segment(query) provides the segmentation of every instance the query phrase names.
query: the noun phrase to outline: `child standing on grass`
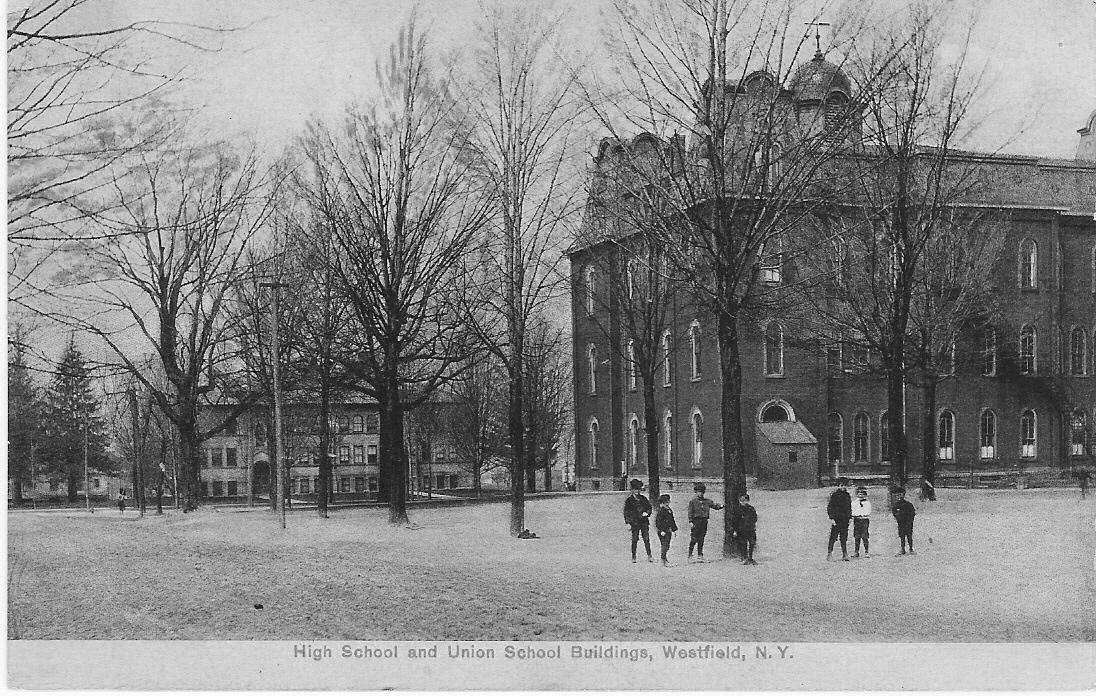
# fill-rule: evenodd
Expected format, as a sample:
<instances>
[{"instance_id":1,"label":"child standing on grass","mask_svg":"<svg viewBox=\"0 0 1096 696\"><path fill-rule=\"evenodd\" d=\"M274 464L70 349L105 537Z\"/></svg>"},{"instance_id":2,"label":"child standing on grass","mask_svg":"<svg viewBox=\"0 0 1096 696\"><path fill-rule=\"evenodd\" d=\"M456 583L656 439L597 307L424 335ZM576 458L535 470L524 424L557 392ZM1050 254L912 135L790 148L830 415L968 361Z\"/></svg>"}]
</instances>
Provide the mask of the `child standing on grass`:
<instances>
[{"instance_id":1,"label":"child standing on grass","mask_svg":"<svg viewBox=\"0 0 1096 696\"><path fill-rule=\"evenodd\" d=\"M871 509L871 503L867 500L868 495L866 487L860 486L856 489L857 499L852 502L854 545L854 558L860 558L860 546L863 541L865 558L870 558L869 549L869 529Z\"/></svg>"},{"instance_id":2,"label":"child standing on grass","mask_svg":"<svg viewBox=\"0 0 1096 696\"><path fill-rule=\"evenodd\" d=\"M669 566L667 555L669 550L673 533L679 531L672 511L670 507L670 497L667 493L659 496L659 510L656 516L655 526L658 534L661 546L661 560L663 566Z\"/></svg>"},{"instance_id":3,"label":"child standing on grass","mask_svg":"<svg viewBox=\"0 0 1096 696\"><path fill-rule=\"evenodd\" d=\"M120 494L119 495L117 504L120 514L124 514L125 510L125 499L124 495Z\"/></svg>"},{"instance_id":4,"label":"child standing on grass","mask_svg":"<svg viewBox=\"0 0 1096 696\"><path fill-rule=\"evenodd\" d=\"M851 516L851 498L847 490L848 478L842 477L838 481L838 485L829 498L827 509L828 517L832 520L828 542L827 561L832 560L832 554L835 542L840 540L842 555L842 561L849 561L847 550L848 527Z\"/></svg>"},{"instance_id":5,"label":"child standing on grass","mask_svg":"<svg viewBox=\"0 0 1096 696\"><path fill-rule=\"evenodd\" d=\"M915 554L912 541L914 518L916 513L913 505L905 499L905 489L900 487L893 491L897 499L893 506L892 512L897 523L901 546L900 556L906 554L906 546L908 541L909 554Z\"/></svg>"},{"instance_id":6,"label":"child standing on grass","mask_svg":"<svg viewBox=\"0 0 1096 696\"><path fill-rule=\"evenodd\" d=\"M638 541L641 535L649 562L653 562L649 537L649 525L652 508L649 500L642 495L643 483L637 479L633 479L630 483L631 492L624 505L624 518L631 531L631 552L632 562L636 564L636 553Z\"/></svg>"},{"instance_id":7,"label":"child standing on grass","mask_svg":"<svg viewBox=\"0 0 1096 696\"><path fill-rule=\"evenodd\" d=\"M754 549L756 544L756 525L758 518L756 510L749 502L750 498L748 494L742 494L739 499L740 508L736 533L739 549L742 556L744 565L758 565L753 558Z\"/></svg>"},{"instance_id":8,"label":"child standing on grass","mask_svg":"<svg viewBox=\"0 0 1096 696\"><path fill-rule=\"evenodd\" d=\"M696 548L698 556L698 562L704 562L703 548L711 509L720 509L724 507L705 497L706 487L704 483L696 483L693 488L697 495L694 499L690 500L688 508L688 514L691 526L691 531L688 558L692 559L694 547Z\"/></svg>"}]
</instances>

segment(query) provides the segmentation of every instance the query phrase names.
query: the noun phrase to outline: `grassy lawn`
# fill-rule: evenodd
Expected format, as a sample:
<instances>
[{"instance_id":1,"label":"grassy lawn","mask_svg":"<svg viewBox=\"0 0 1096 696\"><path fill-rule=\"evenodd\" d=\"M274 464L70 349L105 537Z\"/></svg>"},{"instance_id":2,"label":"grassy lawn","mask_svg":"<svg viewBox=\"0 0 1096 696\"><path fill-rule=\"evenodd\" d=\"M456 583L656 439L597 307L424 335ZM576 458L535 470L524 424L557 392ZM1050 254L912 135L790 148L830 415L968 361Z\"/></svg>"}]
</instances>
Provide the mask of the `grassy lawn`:
<instances>
[{"instance_id":1,"label":"grassy lawn","mask_svg":"<svg viewBox=\"0 0 1096 696\"><path fill-rule=\"evenodd\" d=\"M1076 490L941 490L937 503L917 503L917 555L898 557L894 520L883 513L885 494L873 489L872 559L826 563L826 490L755 492L753 501L759 513L758 567L718 560L723 512L713 512L706 564L685 564L688 531L674 539L670 567L629 561L628 534L620 512L625 493L578 495L529 502L526 525L542 538L516 541L509 537L507 503L412 511L416 529L388 527L384 510L341 510L325 521L306 511L291 512L287 531L269 511L204 510L185 515L175 511L138 520L133 511L9 512L9 637L33 639L559 639L811 641L1096 641L1096 580L1094 563L1096 500L1080 501ZM687 494L675 491L673 506L683 532Z\"/></svg>"}]
</instances>

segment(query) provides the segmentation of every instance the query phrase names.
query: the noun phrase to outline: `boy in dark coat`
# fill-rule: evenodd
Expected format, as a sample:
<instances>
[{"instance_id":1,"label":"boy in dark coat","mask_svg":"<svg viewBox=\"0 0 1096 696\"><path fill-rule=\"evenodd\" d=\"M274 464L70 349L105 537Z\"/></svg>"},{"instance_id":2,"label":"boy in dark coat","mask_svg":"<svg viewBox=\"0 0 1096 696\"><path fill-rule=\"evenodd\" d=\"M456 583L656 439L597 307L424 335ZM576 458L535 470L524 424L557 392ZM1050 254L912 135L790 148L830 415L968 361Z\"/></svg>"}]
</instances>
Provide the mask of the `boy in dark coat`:
<instances>
[{"instance_id":1,"label":"boy in dark coat","mask_svg":"<svg viewBox=\"0 0 1096 696\"><path fill-rule=\"evenodd\" d=\"M643 485L639 479L633 479L630 484L631 493L624 503L624 518L631 530L631 550L632 562L636 563L636 554L638 539L642 536L649 562L653 562L649 537L649 524L652 507L649 500L641 493Z\"/></svg>"},{"instance_id":2,"label":"boy in dark coat","mask_svg":"<svg viewBox=\"0 0 1096 696\"><path fill-rule=\"evenodd\" d=\"M697 494L695 498L689 501L688 514L691 526L691 531L688 558L692 559L693 551L695 546L698 554L698 562L704 562L703 548L711 509L722 509L723 506L705 497L706 487L703 483L695 483L694 490Z\"/></svg>"},{"instance_id":3,"label":"boy in dark coat","mask_svg":"<svg viewBox=\"0 0 1096 696\"><path fill-rule=\"evenodd\" d=\"M830 496L827 509L827 513L831 521L831 525L828 543L827 561L831 561L835 541L840 540L842 555L842 561L849 561L847 550L848 528L852 514L851 497L847 490L848 478L841 477L838 482L838 487Z\"/></svg>"},{"instance_id":4,"label":"boy in dark coat","mask_svg":"<svg viewBox=\"0 0 1096 696\"><path fill-rule=\"evenodd\" d=\"M755 509L749 502L750 498L748 494L743 494L739 499L740 504L736 532L739 549L742 556L744 565L758 565L753 558L753 554L756 543L756 525L758 517Z\"/></svg>"},{"instance_id":5,"label":"boy in dark coat","mask_svg":"<svg viewBox=\"0 0 1096 696\"><path fill-rule=\"evenodd\" d=\"M906 491L902 488L897 488L894 493L897 499L893 506L892 511L897 523L901 546L900 556L906 554L906 545L908 541L909 554L915 554L912 541L914 518L916 513L913 504L904 499Z\"/></svg>"},{"instance_id":6,"label":"boy in dark coat","mask_svg":"<svg viewBox=\"0 0 1096 696\"><path fill-rule=\"evenodd\" d=\"M658 534L661 546L661 560L663 566L669 566L667 555L672 539L673 533L678 531L675 519L669 504L671 497L667 494L662 494L659 498L659 508L655 522L656 530Z\"/></svg>"}]
</instances>

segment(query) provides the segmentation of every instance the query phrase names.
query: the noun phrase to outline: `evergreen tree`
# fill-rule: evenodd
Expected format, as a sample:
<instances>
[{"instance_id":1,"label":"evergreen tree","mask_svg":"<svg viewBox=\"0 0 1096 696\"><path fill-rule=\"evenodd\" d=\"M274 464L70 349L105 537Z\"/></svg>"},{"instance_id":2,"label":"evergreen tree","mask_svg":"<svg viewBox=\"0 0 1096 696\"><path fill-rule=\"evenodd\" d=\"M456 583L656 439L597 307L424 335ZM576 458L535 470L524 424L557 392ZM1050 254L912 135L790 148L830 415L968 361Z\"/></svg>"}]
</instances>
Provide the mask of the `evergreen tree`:
<instances>
[{"instance_id":1,"label":"evergreen tree","mask_svg":"<svg viewBox=\"0 0 1096 696\"><path fill-rule=\"evenodd\" d=\"M65 481L68 500L74 503L84 474L85 427L87 436L88 471L109 474L114 467L106 451L108 441L106 425L100 414L101 404L95 393L92 376L86 360L71 337L45 394L42 425L44 431L39 450L40 472L55 480Z\"/></svg>"},{"instance_id":2,"label":"evergreen tree","mask_svg":"<svg viewBox=\"0 0 1096 696\"><path fill-rule=\"evenodd\" d=\"M26 346L17 331L13 329L8 351L8 400L7 404L8 438L8 477L11 484L11 499L18 504L23 499L23 489L32 482L36 449L41 437L40 400L39 387L35 382L25 362Z\"/></svg>"}]
</instances>

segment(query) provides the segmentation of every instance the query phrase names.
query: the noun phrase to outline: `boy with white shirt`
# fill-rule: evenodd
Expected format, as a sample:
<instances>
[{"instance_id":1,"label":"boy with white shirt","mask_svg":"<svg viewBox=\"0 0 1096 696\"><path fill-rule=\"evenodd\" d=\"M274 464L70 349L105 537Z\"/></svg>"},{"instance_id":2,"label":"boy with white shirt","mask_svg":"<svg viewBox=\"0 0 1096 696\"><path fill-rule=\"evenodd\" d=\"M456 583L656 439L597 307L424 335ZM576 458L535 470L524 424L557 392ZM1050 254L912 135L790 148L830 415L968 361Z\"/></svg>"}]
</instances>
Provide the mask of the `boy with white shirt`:
<instances>
[{"instance_id":1,"label":"boy with white shirt","mask_svg":"<svg viewBox=\"0 0 1096 696\"><path fill-rule=\"evenodd\" d=\"M857 488L857 498L852 503L852 507L854 542L854 558L860 558L859 548L862 540L864 548L864 557L869 559L869 529L871 509L871 504L867 499L867 489L861 486Z\"/></svg>"}]
</instances>

